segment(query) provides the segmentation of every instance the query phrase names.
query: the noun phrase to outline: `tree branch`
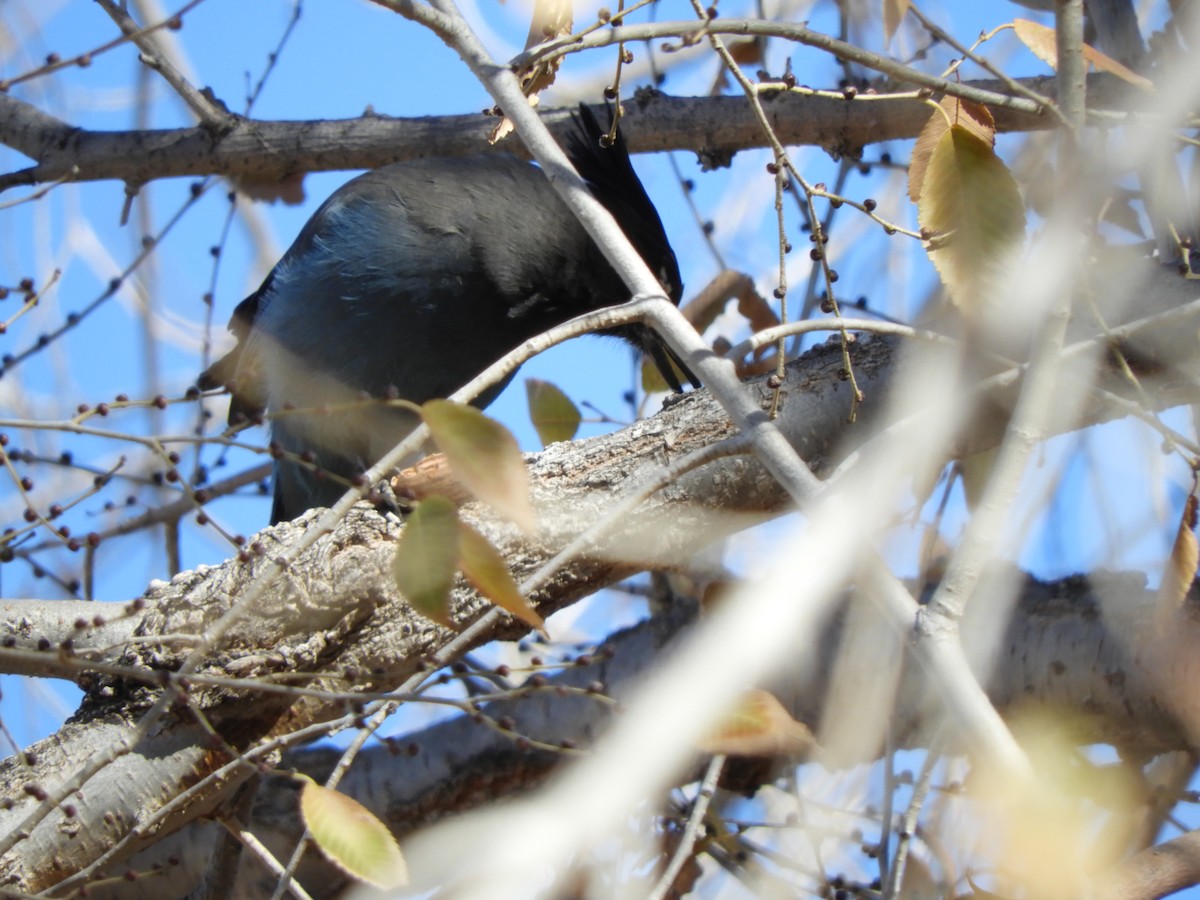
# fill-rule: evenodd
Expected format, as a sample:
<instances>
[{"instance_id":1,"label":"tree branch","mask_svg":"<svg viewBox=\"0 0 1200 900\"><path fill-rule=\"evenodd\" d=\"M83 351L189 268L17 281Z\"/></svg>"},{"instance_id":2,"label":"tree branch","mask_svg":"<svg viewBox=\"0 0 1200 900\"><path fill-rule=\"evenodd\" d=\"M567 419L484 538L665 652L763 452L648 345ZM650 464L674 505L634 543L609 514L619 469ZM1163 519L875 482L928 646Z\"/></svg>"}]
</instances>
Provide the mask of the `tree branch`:
<instances>
[{"instance_id":1,"label":"tree branch","mask_svg":"<svg viewBox=\"0 0 1200 900\"><path fill-rule=\"evenodd\" d=\"M1015 611L999 643L998 655L1017 664L1001 667L984 686L991 700L1005 717L1041 708L1057 718L1069 717L1072 738L1080 743L1107 743L1119 748L1126 759L1141 760L1172 750L1195 751L1200 745L1200 714L1184 688L1197 677L1194 645L1200 638L1200 582L1173 626L1174 635L1164 643L1156 621L1156 597L1139 573L1110 573L1045 582L1008 571L991 575L1022 580ZM538 786L606 730L618 705L631 698L652 670L697 621L695 603L677 599L661 613L609 638L603 645L537 684L514 687L509 698L483 704L475 714L456 717L365 749L338 787L380 816L399 839L455 815L525 793ZM877 645L853 640L843 605L806 644L814 649L773 680L774 690L793 716L811 726L840 713L839 696L830 689L839 666L880 677ZM889 712L895 747L924 747L935 734L946 738L945 717L927 698L937 689L910 656L897 674L896 704ZM1133 891L1150 874L1177 887L1196 881L1195 841L1186 837L1128 860L1100 883L1112 899L1159 895ZM286 855L302 835L295 778L267 776L259 786L248 828L278 856ZM143 872L183 852L185 859L175 879L197 878L208 849L196 833L208 826L198 823L180 840L152 848L131 863ZM341 755L336 749L316 748L287 752L279 768L300 771L319 782L327 779ZM348 886L344 875L312 853L297 875L308 891L330 897ZM878 758L884 746L859 743L849 755L818 752L816 759L827 768L848 767ZM257 866L251 863L238 872L238 897L254 897ZM982 617L965 627L965 641L990 637L991 622ZM944 752L963 753L952 737ZM1162 869L1158 853L1168 854L1173 864Z\"/></svg>"},{"instance_id":2,"label":"tree branch","mask_svg":"<svg viewBox=\"0 0 1200 900\"><path fill-rule=\"evenodd\" d=\"M454 636L414 613L397 594L388 571L398 525L361 506L304 554L224 639L188 682L175 681L194 713L167 720L133 752L114 757L72 802L70 825L88 836L62 846L63 810L52 811L0 862L0 874L38 891L108 855L119 860L211 808L254 771L254 761L358 719L344 710L347 694L388 690L416 673L423 660ZM0 815L0 834L26 819L43 794L106 747L119 745L132 720L154 700L162 679L189 654L189 636L201 635L233 605L257 574L322 516L318 513L262 532L248 546L246 559L184 574L148 590L135 617L138 642L107 649L69 616L35 618L14 606L5 622L4 645L22 656L12 667L26 672L29 653L55 654L46 669L59 671L72 660L58 648L70 638L76 677L90 692L78 721L33 749L32 762L11 758L0 769L12 807ZM533 543L473 503L463 514L498 547L521 581L611 506L613 497L655 478L662 464L733 435L728 417L705 391L683 397L655 417L605 437L554 446L528 459L542 528ZM643 568L687 565L699 549L733 531L790 508L788 497L751 457L732 457L684 475L628 514L621 535L595 535L592 552L559 569L531 599L545 615ZM867 398L853 426L846 421L851 398L838 374L843 362L840 346L822 345L790 365L779 428L816 473L829 474L853 449L884 433L922 435L920 415L896 426L881 419L904 341L893 337L862 337L850 347ZM1173 313L1159 313L1099 341L1103 347L1116 340L1138 367L1145 390L1165 405L1199 398L1192 338L1200 311L1194 303ZM1198 288L1157 267L1140 269L1158 288L1097 275L1102 285L1128 290L1143 305L1177 303ZM975 422L957 441L964 453L995 445L1003 420L994 416ZM452 610L458 623L474 622L489 607L461 583ZM492 626L476 631L471 646L517 636L526 630L505 617L491 617ZM262 677L268 689L284 672L301 684L325 690L303 696L245 686ZM149 679L82 676L91 658ZM1087 423L1126 413L1097 395L1085 413ZM1013 399L1004 379L993 379L1001 406ZM747 386L763 404L772 391L762 381ZM152 786L148 793L121 791L127 783ZM1064 352L1064 375L1079 348ZM1133 393L1116 374L1111 388Z\"/></svg>"},{"instance_id":3,"label":"tree branch","mask_svg":"<svg viewBox=\"0 0 1200 900\"><path fill-rule=\"evenodd\" d=\"M480 114L399 119L372 114L346 120L266 121L237 118L228 131L217 133L207 127L103 132L76 128L8 94L0 94L0 141L36 161L34 167L0 175L0 191L14 186L39 184L69 176L82 181L116 179L138 184L161 178L214 174L277 181L308 171L371 168L406 159L487 153L486 135L494 123ZM774 130L784 143L822 146L834 154L852 154L873 143L915 137L930 114L922 100L859 96L852 100L782 91L762 94ZM743 97L672 98L650 92L626 105L621 127L632 152L694 149L709 160L725 160L738 151L765 145L763 133ZM1097 108L1133 109L1126 87L1108 75L1090 76L1088 94ZM1030 131L1052 127L1051 118L997 107L994 112L999 131ZM547 110L541 115L559 139L569 127L569 110ZM1032 78L1021 82L1040 93L1054 96L1053 78ZM1000 81L966 82L963 87L997 94L1005 89ZM519 155L529 155L518 142L509 141L503 149Z\"/></svg>"}]
</instances>

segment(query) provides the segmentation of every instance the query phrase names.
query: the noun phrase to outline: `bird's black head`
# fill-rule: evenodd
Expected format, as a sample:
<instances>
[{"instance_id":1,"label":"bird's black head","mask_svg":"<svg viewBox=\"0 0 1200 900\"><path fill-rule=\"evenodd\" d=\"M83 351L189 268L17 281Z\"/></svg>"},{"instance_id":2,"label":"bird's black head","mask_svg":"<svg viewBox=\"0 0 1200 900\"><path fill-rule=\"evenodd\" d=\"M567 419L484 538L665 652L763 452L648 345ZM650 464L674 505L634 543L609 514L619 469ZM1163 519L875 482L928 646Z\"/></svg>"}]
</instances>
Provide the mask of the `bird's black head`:
<instances>
[{"instance_id":1,"label":"bird's black head","mask_svg":"<svg viewBox=\"0 0 1200 900\"><path fill-rule=\"evenodd\" d=\"M595 198L607 209L660 283L669 298L678 306L682 296L683 286L678 264L657 211L634 170L623 136L618 131L610 145L607 139L608 130L602 127L589 106L581 104L572 118L574 127L568 134L566 144L567 155ZM682 389L671 362L695 385L700 384L678 358L653 332L643 326L634 326L613 332L639 347L653 359L666 381L676 390Z\"/></svg>"},{"instance_id":2,"label":"bird's black head","mask_svg":"<svg viewBox=\"0 0 1200 900\"><path fill-rule=\"evenodd\" d=\"M681 300L683 287L677 262L656 209L648 196L633 167L623 136L618 131L612 145L606 145L608 130L602 127L589 106L582 104L572 118L574 127L567 137L566 148L568 156L596 199L609 211L662 285L668 296L677 304Z\"/></svg>"}]
</instances>

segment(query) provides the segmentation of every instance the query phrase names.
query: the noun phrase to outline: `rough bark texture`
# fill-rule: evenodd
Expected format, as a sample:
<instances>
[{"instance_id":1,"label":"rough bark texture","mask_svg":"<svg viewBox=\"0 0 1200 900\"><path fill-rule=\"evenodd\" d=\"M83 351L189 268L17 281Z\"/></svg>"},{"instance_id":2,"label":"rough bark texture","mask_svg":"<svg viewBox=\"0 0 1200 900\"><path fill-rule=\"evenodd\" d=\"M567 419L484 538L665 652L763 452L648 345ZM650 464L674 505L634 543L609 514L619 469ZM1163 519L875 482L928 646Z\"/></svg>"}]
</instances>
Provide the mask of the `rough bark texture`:
<instances>
[{"instance_id":1,"label":"rough bark texture","mask_svg":"<svg viewBox=\"0 0 1200 900\"><path fill-rule=\"evenodd\" d=\"M36 161L36 166L0 176L0 189L69 177L76 180L120 179L137 185L158 178L216 174L277 182L304 172L375 167L405 159L486 153L486 136L497 120L478 115L399 119L372 114L349 120L263 121L232 117L228 130L216 130L200 125L183 129L107 132L81 130L7 94L0 93L0 141ZM742 97L674 98L648 91L627 104L621 127L632 152L692 149L715 164L738 151L763 145L762 129ZM822 146L839 155L853 155L875 142L915 137L928 117L928 108L919 100L867 103L782 93L764 95L764 104L777 135L784 143ZM1108 76L1094 76L1088 85L1093 106L1128 107L1127 91ZM997 128L1003 131L1029 131L1053 127L1050 117L997 109ZM1053 96L1053 78L1032 78L1024 83L1044 95ZM547 122L561 131L568 127L568 110L547 113ZM1005 89L999 81L977 81L970 84L990 91ZM505 152L525 153L518 142L507 141Z\"/></svg>"},{"instance_id":2,"label":"rough bark texture","mask_svg":"<svg viewBox=\"0 0 1200 900\"><path fill-rule=\"evenodd\" d=\"M75 720L52 738L0 765L4 795L0 834L30 829L0 863L1 882L37 892L88 866L115 845L117 862L216 807L256 770L235 762L240 753L271 761L288 742L264 743L346 715L345 700L257 691L246 680L309 676L299 683L336 690L390 690L401 684L454 635L415 614L397 594L388 570L400 523L361 506L302 556L212 652L183 688L188 698L128 752L118 752L132 725L160 694L158 673L176 669L199 633L219 619L272 557L316 520L316 514L260 532L241 559L189 572L152 587L122 621L97 626L54 612L56 604L20 603L0 625L24 672L43 654L46 674L73 675L89 692ZM1080 703L1107 741L1127 742L1140 753L1193 746L1197 720L1189 694L1171 686L1194 684L1189 675L1190 611L1166 643L1112 642L1106 633L1145 635L1144 604L1124 599L1137 589L1125 583L1112 604L1063 603L1060 597L1013 623L1034 622L990 680L996 702ZM497 546L520 582L624 495L690 453L731 435L727 416L701 391L616 434L552 447L528 458L541 529L532 541L473 504L463 514ZM785 495L752 458L733 456L677 476L623 517L619 534L593 536L588 556L569 561L532 599L546 615L644 568L684 565L701 549L729 533L789 509ZM824 473L877 434L904 343L895 338L863 337L850 346L856 376L867 397L850 425L850 387L838 376L844 360L835 339L790 364L779 427L815 471ZM1139 277L1108 278L1102 304L1138 297L1137 315L1176 311L1104 342L1119 345L1141 377L1141 388L1163 406L1195 399L1195 308L1176 309L1194 298L1197 286L1157 269L1139 269ZM947 453L986 448L998 438L1008 391L1002 384L990 408L999 412L971 424ZM490 775L465 788L430 786L452 810L480 795L479 784L519 784L541 765L520 761L515 774ZM473 622L486 611L485 601L460 584L452 609L456 623ZM525 629L506 617L475 634L470 646L520 635ZM97 759L107 764L59 802L55 792L82 766ZM791 705L808 721L820 711L820 694L797 689ZM1093 422L1129 411L1098 396L1083 418ZM138 641L104 652L105 641L132 625ZM421 800L414 796L398 820L422 820ZM771 391L760 381L749 386L766 409ZM920 434L920 415L905 425L913 439ZM1112 388L1128 391L1119 377L1111 377ZM924 733L917 716L912 740ZM922 342L922 355L939 346Z\"/></svg>"},{"instance_id":3,"label":"rough bark texture","mask_svg":"<svg viewBox=\"0 0 1200 900\"><path fill-rule=\"evenodd\" d=\"M1006 717L1041 710L1071 724L1071 736L1081 743L1107 743L1119 748L1125 758L1138 762L1167 751L1196 747L1200 712L1187 687L1197 675L1196 643L1200 638L1200 597L1195 590L1171 625L1172 639L1164 645L1156 615L1157 597L1136 573L1116 573L1043 582L1006 571L998 576L1020 578L1019 598L998 652L1000 663L984 681L990 698ZM514 690L510 698L483 705L479 717L460 716L363 751L339 787L381 817L399 838L448 816L526 792L571 759L573 750L550 750L531 745L533 741L581 749L593 743L627 697L696 620L696 605L681 599L653 618L615 635L594 653L577 659L541 683ZM829 688L837 665L878 678L873 646L849 643L843 606L789 671L780 672L773 688L794 716L816 729L834 701ZM248 827L279 858L286 858L302 834L297 808L299 784L290 777L268 776L260 781ZM922 747L945 722L937 705L928 701L937 691L920 669L905 661L891 721L892 735L898 747ZM200 877L211 848L211 825L197 822L180 838L155 846L130 863L141 872L178 858L172 878L189 884ZM319 781L328 777L341 751L299 749L285 754L279 768L300 770ZM348 885L343 875L310 852L298 874L307 889L327 896ZM237 897L271 897L277 880L253 859L244 858ZM1107 888L1111 897L1128 896L1144 868L1158 859L1147 857ZM123 885L119 896L155 898L158 887L150 880L138 891ZM827 754L820 760L827 766L859 764L861 757L833 759ZM1175 859L1189 859L1186 842L1163 852ZM757 765L750 774L769 778L774 766ZM964 640L982 637L967 628Z\"/></svg>"}]
</instances>

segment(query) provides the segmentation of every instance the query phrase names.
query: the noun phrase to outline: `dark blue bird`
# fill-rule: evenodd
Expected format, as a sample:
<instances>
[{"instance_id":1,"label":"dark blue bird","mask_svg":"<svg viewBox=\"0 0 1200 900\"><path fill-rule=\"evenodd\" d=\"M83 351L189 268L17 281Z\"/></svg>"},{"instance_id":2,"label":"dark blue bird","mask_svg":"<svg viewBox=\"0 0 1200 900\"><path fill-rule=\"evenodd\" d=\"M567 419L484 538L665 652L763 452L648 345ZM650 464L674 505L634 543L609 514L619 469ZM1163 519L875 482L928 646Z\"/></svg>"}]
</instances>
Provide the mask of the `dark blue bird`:
<instances>
[{"instance_id":1,"label":"dark blue bird","mask_svg":"<svg viewBox=\"0 0 1200 900\"><path fill-rule=\"evenodd\" d=\"M360 401L362 396L399 397L418 403L448 395L525 340L582 313L629 300L628 289L537 167L511 156L496 154L474 158L429 159L393 164L354 178L324 202L259 289L237 306L230 324L238 345L199 377L202 389L225 386L231 390L230 425L272 413L272 441L284 451L312 462L317 468L280 457L275 464L272 523L292 519L312 507L332 505L345 491L345 480L354 478L384 455L415 425L412 413ZM587 106L579 107L566 152L595 197L607 208L676 304L682 289L677 263L658 215L635 173L622 140L601 147L602 130ZM681 389L670 363L674 357L650 330L635 326L611 331L649 355L675 390ZM484 407L499 391L499 387L475 402Z\"/></svg>"}]
</instances>

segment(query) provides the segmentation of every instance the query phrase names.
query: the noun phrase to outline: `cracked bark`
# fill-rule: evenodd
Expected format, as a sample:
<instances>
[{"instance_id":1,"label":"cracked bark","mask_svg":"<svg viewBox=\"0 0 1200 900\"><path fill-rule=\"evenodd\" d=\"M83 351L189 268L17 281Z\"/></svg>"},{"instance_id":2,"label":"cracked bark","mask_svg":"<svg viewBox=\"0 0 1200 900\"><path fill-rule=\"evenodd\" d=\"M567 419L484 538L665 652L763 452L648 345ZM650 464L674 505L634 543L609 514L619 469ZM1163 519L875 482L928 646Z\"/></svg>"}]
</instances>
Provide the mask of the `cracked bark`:
<instances>
[{"instance_id":1,"label":"cracked bark","mask_svg":"<svg viewBox=\"0 0 1200 900\"><path fill-rule=\"evenodd\" d=\"M396 593L388 572L399 523L360 506L339 527L319 540L215 651L187 688L189 703L133 752L117 758L71 799L72 810L54 809L0 863L2 882L36 892L83 868L123 837L122 859L215 808L257 769L235 765L219 780L194 789L182 805L147 828L148 818L178 794L258 743L343 716L345 701L262 692L250 687L208 685L205 675L250 679L290 672L311 676L305 684L355 690L389 690L417 671L423 659L453 635L415 614ZM140 609L113 605L118 614L98 627L31 600L7 605L0 632L24 671L51 675L75 677L90 691L76 719L51 738L0 765L0 833L7 833L38 805L38 796L115 741L160 690L155 672L172 669L189 649L189 638L220 617L262 564L316 518L311 516L262 531L251 544L247 559L187 572L147 590ZM1165 650L1127 660L1099 627L1060 633L1055 624L1081 617L1077 603L1035 622L991 684L1002 708L1019 700L1077 703L1105 724L1105 741L1123 736L1113 725L1123 714L1145 750L1193 745L1196 723L1188 698L1170 685L1193 683L1185 650L1193 626L1190 612ZM554 446L528 459L541 526L536 540L529 540L473 503L463 514L499 548L520 581L603 513L618 496L660 471L662 465L731 435L728 419L713 400L700 391L613 435ZM641 569L685 566L697 551L732 532L789 510L784 495L752 458L732 456L681 476L642 503L624 522L620 540L572 562L531 599L545 616ZM908 344L900 339L867 336L850 346L857 377L868 399L849 425L850 387L837 376L843 359L835 341L814 349L789 366L781 428L814 470L825 475L847 454L880 433L889 384ZM1108 308L1134 296L1139 316L1154 316L1116 342L1141 375L1143 390L1163 407L1197 399L1194 355L1197 286L1160 269L1122 264L1118 271L1096 271L1099 296ZM994 414L971 423L946 453L980 450L997 440L1004 418ZM520 786L540 768L520 760L514 773L489 775L446 807L489 795L479 784ZM488 607L461 583L452 608L457 623L473 621ZM1097 396L1084 417L1089 423L1125 414L1129 410ZM1138 602L1123 600L1113 606L1135 617L1112 627L1117 634L1139 634ZM508 619L478 637L478 643L520 636L525 629ZM811 721L820 693L794 688L793 708ZM1081 659L1116 653L1101 669L1074 664L1073 646ZM989 398L992 410L1003 408L1014 387L1005 383ZM1120 376L1108 371L1101 381L1114 390L1127 390ZM194 717L200 713L224 741L214 743ZM122 639L132 629L136 641L105 652L108 642ZM765 404L770 391L760 382L749 386ZM1064 669L1046 666L1044 653L1057 653ZM1125 582L1120 596L1137 596L1138 587ZM918 352L927 356L939 345L922 342ZM126 675L104 674L104 665L118 666ZM130 671L143 671L149 683L131 678ZM282 744L262 754L271 763ZM405 813L399 818L420 820L425 814ZM920 434L919 417L906 426ZM630 556L631 547L655 549Z\"/></svg>"}]
</instances>

